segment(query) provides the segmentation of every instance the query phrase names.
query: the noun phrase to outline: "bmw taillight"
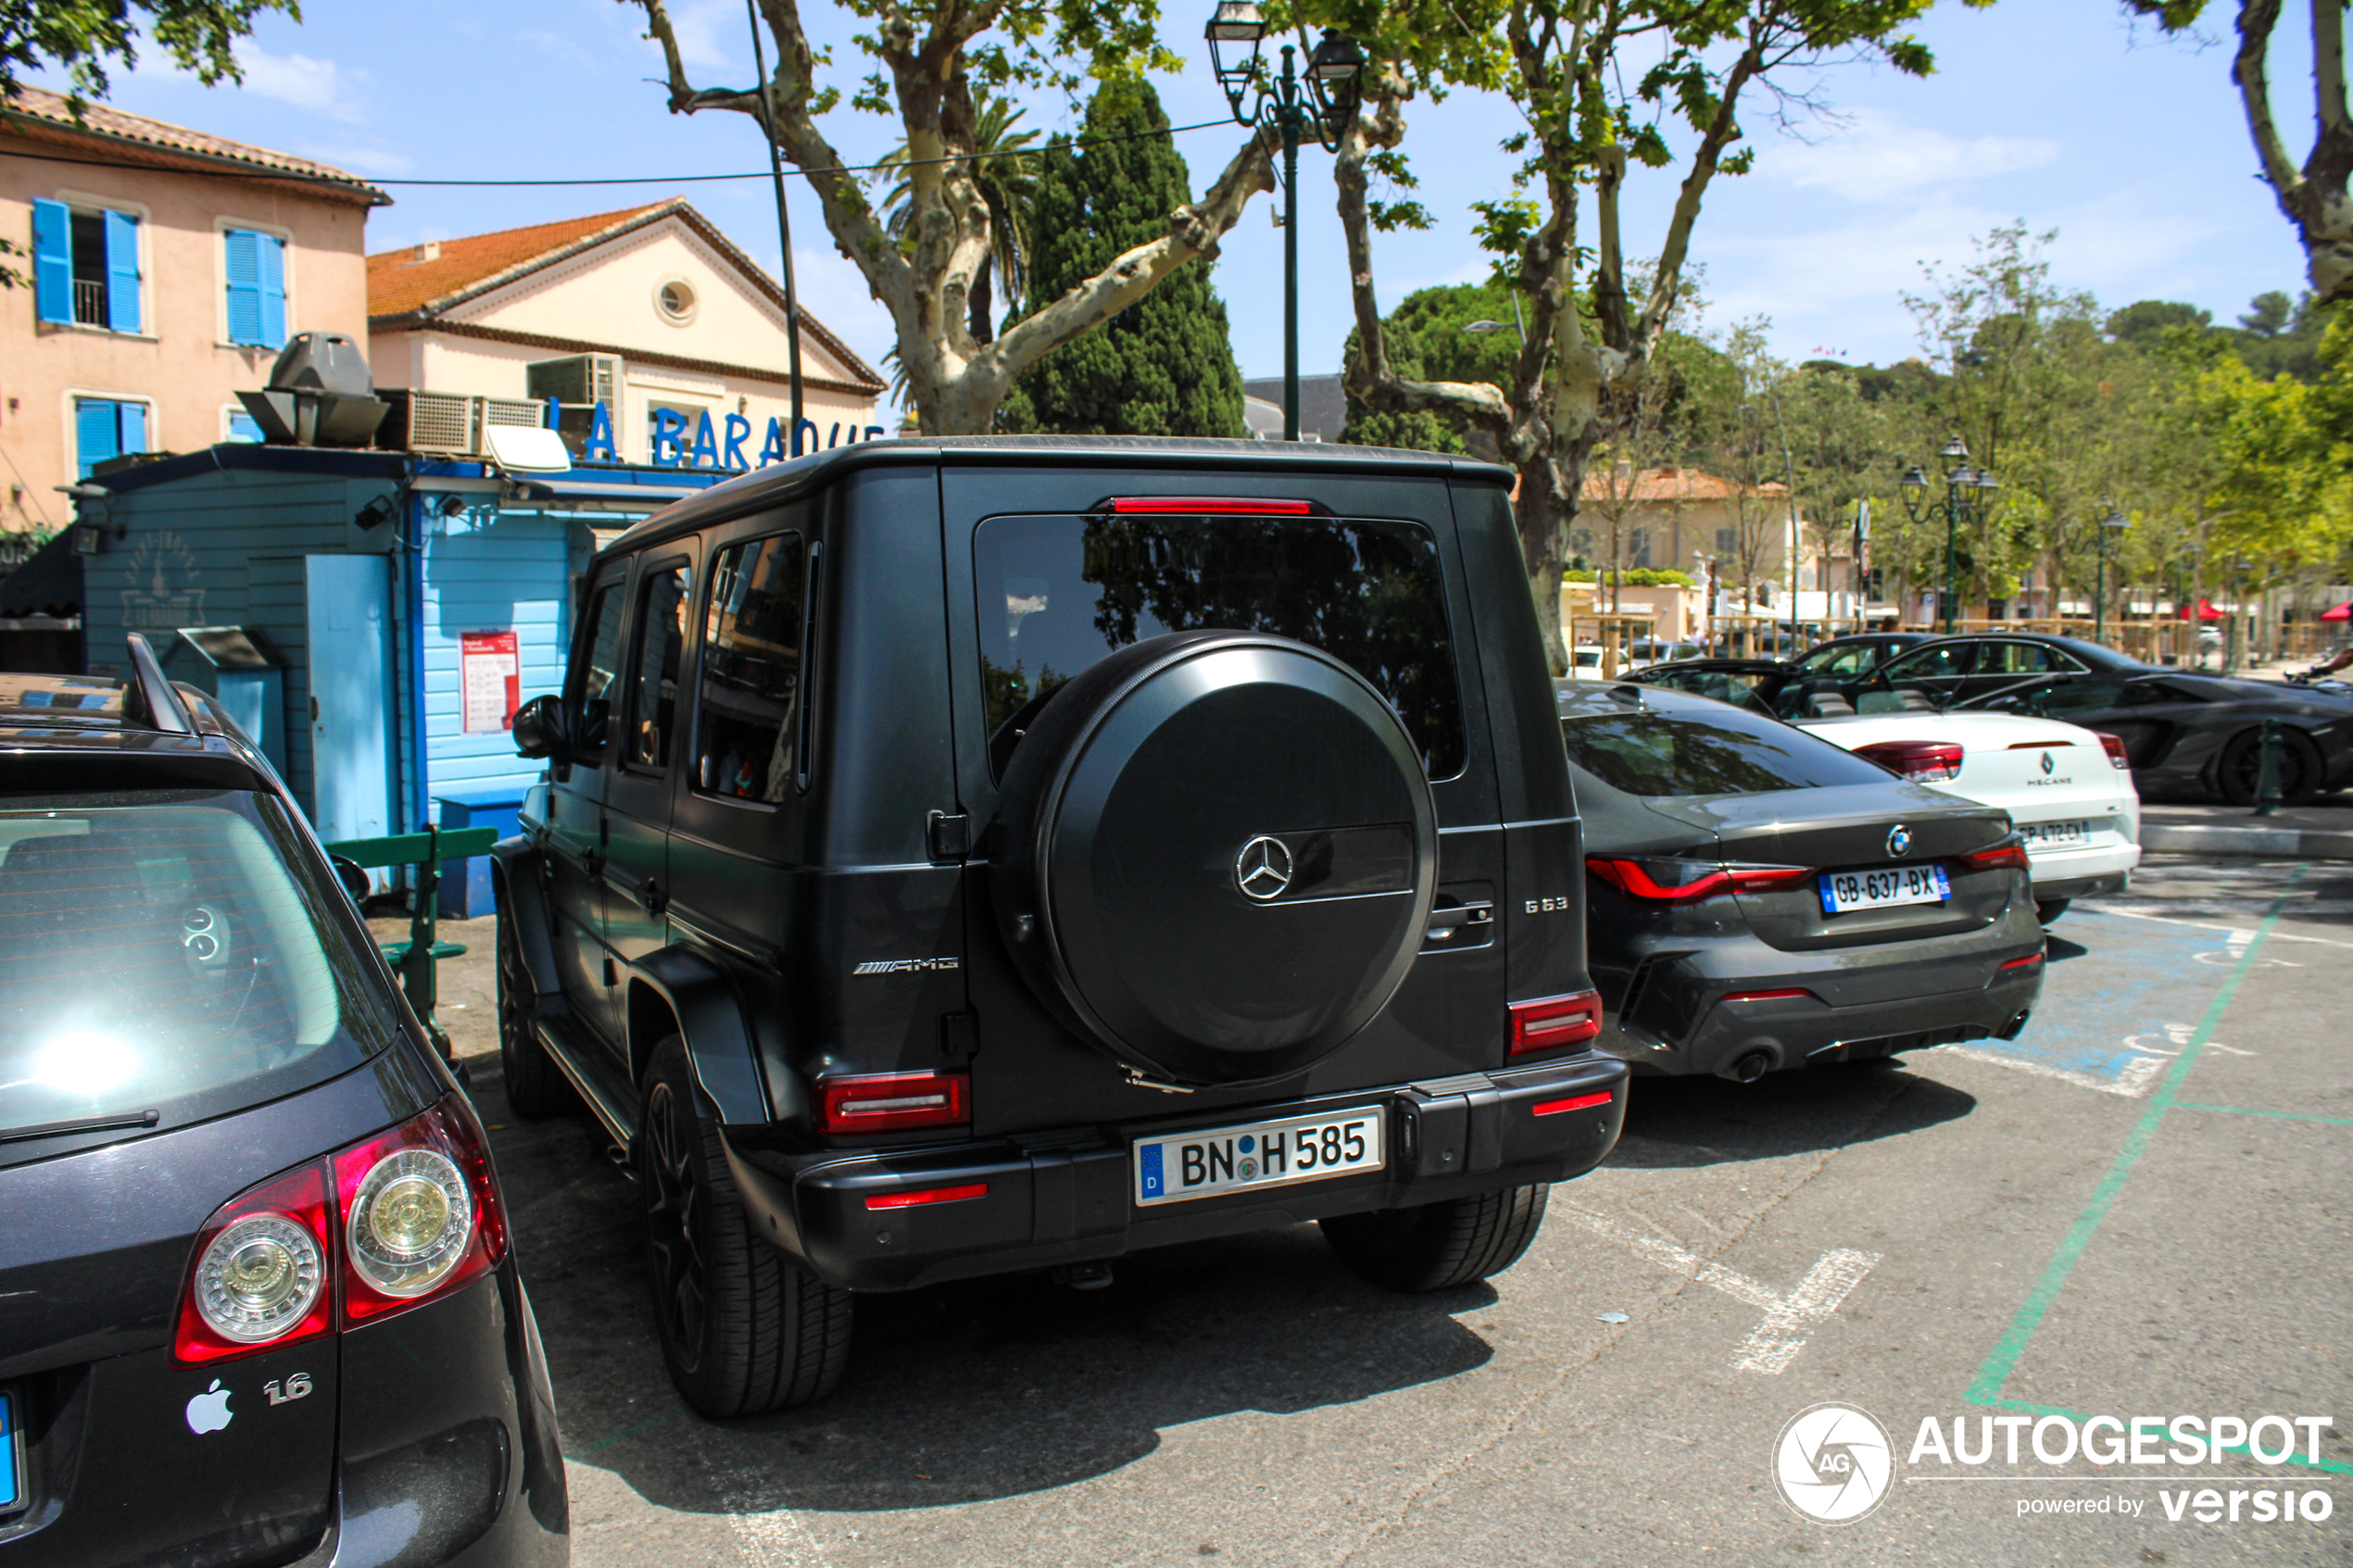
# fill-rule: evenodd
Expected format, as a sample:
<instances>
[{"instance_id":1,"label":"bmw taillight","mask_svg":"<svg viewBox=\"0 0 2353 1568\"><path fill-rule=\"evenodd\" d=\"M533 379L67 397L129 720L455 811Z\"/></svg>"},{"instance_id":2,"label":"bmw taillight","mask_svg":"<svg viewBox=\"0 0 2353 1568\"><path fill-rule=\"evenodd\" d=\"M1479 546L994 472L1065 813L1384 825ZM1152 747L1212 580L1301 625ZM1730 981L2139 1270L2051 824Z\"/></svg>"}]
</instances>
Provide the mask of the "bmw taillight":
<instances>
[{"instance_id":1,"label":"bmw taillight","mask_svg":"<svg viewBox=\"0 0 2353 1568\"><path fill-rule=\"evenodd\" d=\"M1724 894L1762 892L1804 884L1815 874L1808 867L1671 859L1636 859L1592 858L1586 863L1588 872L1631 897L1647 902L1675 904L1693 902Z\"/></svg>"},{"instance_id":2,"label":"bmw taillight","mask_svg":"<svg viewBox=\"0 0 2353 1568\"><path fill-rule=\"evenodd\" d=\"M969 1075L962 1072L925 1071L896 1073L847 1075L821 1079L818 1085L818 1118L821 1130L826 1134L847 1135L958 1125L970 1122Z\"/></svg>"},{"instance_id":3,"label":"bmw taillight","mask_svg":"<svg viewBox=\"0 0 2353 1568\"><path fill-rule=\"evenodd\" d=\"M1597 991L1589 990L1513 1004L1509 1008L1509 1054L1515 1056L1582 1044L1596 1037L1602 1029L1603 1009Z\"/></svg>"},{"instance_id":4,"label":"bmw taillight","mask_svg":"<svg viewBox=\"0 0 2353 1568\"><path fill-rule=\"evenodd\" d=\"M2124 743L2119 735L2104 732L2095 732L2112 767L2119 770L2129 770L2131 765Z\"/></svg>"},{"instance_id":5,"label":"bmw taillight","mask_svg":"<svg viewBox=\"0 0 2353 1568\"><path fill-rule=\"evenodd\" d=\"M2025 848L2015 840L2008 840L1985 848L1959 855L1957 859L1963 869L1972 871L2004 869L2031 870L2031 862Z\"/></svg>"},{"instance_id":6,"label":"bmw taillight","mask_svg":"<svg viewBox=\"0 0 2353 1568\"><path fill-rule=\"evenodd\" d=\"M1919 741L1890 741L1858 746L1855 754L1875 762L1906 781L1924 784L1948 782L1957 778L1963 769L1964 746L1955 743Z\"/></svg>"},{"instance_id":7,"label":"bmw taillight","mask_svg":"<svg viewBox=\"0 0 2353 1568\"><path fill-rule=\"evenodd\" d=\"M220 1208L200 1231L172 1349L177 1363L196 1365L253 1354L374 1319L439 1297L485 1273L504 1257L508 1234L482 1131L469 1106L453 1095L409 1121L343 1151L275 1176Z\"/></svg>"}]
</instances>

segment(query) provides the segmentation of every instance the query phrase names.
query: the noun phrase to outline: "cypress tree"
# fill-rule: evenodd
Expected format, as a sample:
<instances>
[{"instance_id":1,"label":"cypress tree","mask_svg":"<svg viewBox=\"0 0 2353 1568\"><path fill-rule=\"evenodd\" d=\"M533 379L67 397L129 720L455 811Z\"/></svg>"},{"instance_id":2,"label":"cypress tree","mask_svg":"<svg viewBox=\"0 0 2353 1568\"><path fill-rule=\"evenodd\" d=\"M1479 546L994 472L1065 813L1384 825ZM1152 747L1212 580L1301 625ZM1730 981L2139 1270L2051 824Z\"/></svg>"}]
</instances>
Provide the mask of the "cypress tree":
<instances>
[{"instance_id":1,"label":"cypress tree","mask_svg":"<svg viewBox=\"0 0 2353 1568\"><path fill-rule=\"evenodd\" d=\"M1239 437L1245 433L1239 373L1231 351L1227 313L1203 264L1184 267L1110 322L1051 353L1018 378L1001 406L1000 428L1028 433ZM1177 155L1157 94L1147 82L1105 82L1091 98L1077 145L1059 136L1046 149L1030 219L1032 241L1029 309L1051 302L1128 250L1165 232L1171 211L1192 199L1187 169Z\"/></svg>"}]
</instances>

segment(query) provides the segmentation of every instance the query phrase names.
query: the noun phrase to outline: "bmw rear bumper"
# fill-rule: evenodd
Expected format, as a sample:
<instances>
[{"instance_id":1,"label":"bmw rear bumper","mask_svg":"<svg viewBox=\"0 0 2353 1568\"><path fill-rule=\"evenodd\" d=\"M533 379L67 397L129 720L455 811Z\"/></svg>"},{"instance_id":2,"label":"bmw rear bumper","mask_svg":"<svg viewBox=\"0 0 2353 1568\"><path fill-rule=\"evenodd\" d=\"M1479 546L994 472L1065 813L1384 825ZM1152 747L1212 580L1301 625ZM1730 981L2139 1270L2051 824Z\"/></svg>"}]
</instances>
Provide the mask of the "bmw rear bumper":
<instances>
[{"instance_id":1,"label":"bmw rear bumper","mask_svg":"<svg viewBox=\"0 0 2353 1568\"><path fill-rule=\"evenodd\" d=\"M759 1231L831 1284L876 1292L1113 1258L1131 1251L1571 1178L1594 1168L1615 1146L1624 1116L1628 1068L1610 1055L1587 1053L1541 1064L1194 1114L1111 1129L1087 1128L968 1144L786 1157L742 1149L722 1133L731 1173ZM1136 1202L1132 1140L1194 1128L1224 1127L1373 1107L1384 1117L1385 1169L1143 1208ZM983 1186L980 1196L912 1207L870 1207L872 1200L907 1192ZM1558 1104L1599 1096L1599 1103L1565 1110Z\"/></svg>"}]
</instances>

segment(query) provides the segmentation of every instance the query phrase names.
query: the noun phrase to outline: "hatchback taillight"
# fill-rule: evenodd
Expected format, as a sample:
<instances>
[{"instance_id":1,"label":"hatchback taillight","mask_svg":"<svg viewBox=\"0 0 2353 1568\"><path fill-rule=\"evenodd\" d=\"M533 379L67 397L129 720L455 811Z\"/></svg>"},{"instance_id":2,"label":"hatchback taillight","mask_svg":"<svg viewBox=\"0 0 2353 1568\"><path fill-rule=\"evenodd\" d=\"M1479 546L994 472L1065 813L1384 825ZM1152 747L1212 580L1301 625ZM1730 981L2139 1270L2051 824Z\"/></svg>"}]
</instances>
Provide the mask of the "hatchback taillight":
<instances>
[{"instance_id":1,"label":"hatchback taillight","mask_svg":"<svg viewBox=\"0 0 2353 1568\"><path fill-rule=\"evenodd\" d=\"M469 1106L451 1096L405 1123L333 1155L275 1176L218 1210L200 1232L174 1340L173 1360L185 1366L253 1354L391 1313L447 1294L493 1268L507 1250L507 1232L482 1132Z\"/></svg>"},{"instance_id":2,"label":"hatchback taillight","mask_svg":"<svg viewBox=\"0 0 2353 1568\"><path fill-rule=\"evenodd\" d=\"M1632 897L1647 902L1675 904L1692 902L1729 893L1754 893L1795 885L1810 879L1815 873L1807 867L1667 859L1642 860L1596 858L1587 859L1587 872Z\"/></svg>"},{"instance_id":3,"label":"hatchback taillight","mask_svg":"<svg viewBox=\"0 0 2353 1568\"><path fill-rule=\"evenodd\" d=\"M1590 990L1513 1004L1509 1008L1509 1053L1514 1056L1581 1044L1596 1037L1602 1029L1603 1007L1597 992Z\"/></svg>"},{"instance_id":4,"label":"hatchback taillight","mask_svg":"<svg viewBox=\"0 0 2353 1568\"><path fill-rule=\"evenodd\" d=\"M969 1076L962 1072L926 1071L907 1073L832 1077L819 1080L819 1125L824 1133L845 1135L964 1124L970 1121Z\"/></svg>"},{"instance_id":5,"label":"hatchback taillight","mask_svg":"<svg viewBox=\"0 0 2353 1568\"><path fill-rule=\"evenodd\" d=\"M1856 748L1856 754L1877 763L1907 781L1919 783L1942 783L1957 778L1963 767L1964 746L1955 743L1919 741L1893 741L1871 744Z\"/></svg>"},{"instance_id":6,"label":"hatchback taillight","mask_svg":"<svg viewBox=\"0 0 2353 1568\"><path fill-rule=\"evenodd\" d=\"M2128 771L2131 765L2124 743L2117 734L2095 731L2111 765L2116 769Z\"/></svg>"},{"instance_id":7,"label":"hatchback taillight","mask_svg":"<svg viewBox=\"0 0 2353 1568\"><path fill-rule=\"evenodd\" d=\"M2031 870L2031 862L2024 847L2014 841L2007 841L1989 847L1959 855L1957 859L1963 869L1972 871L2001 869Z\"/></svg>"}]
</instances>

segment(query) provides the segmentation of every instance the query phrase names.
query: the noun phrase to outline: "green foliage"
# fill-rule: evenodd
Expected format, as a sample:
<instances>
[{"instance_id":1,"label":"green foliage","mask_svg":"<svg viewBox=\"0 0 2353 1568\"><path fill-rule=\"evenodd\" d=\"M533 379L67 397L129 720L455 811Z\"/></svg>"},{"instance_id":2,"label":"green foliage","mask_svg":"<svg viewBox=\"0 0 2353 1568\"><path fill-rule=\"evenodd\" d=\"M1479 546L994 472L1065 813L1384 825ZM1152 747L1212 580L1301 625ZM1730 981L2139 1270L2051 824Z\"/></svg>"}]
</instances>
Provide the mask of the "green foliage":
<instances>
[{"instance_id":1,"label":"green foliage","mask_svg":"<svg viewBox=\"0 0 2353 1568\"><path fill-rule=\"evenodd\" d=\"M19 73L54 65L66 70L77 112L83 98L103 98L109 89L109 67L135 68L140 39L158 45L171 61L208 86L243 79L233 50L236 40L249 35L258 16L277 10L299 21L298 0L0 0L0 105L16 96Z\"/></svg>"},{"instance_id":2,"label":"green foliage","mask_svg":"<svg viewBox=\"0 0 2353 1568\"><path fill-rule=\"evenodd\" d=\"M1639 568L1610 573L1612 579L1625 586L1642 587L1665 585L1689 587L1697 585L1691 575L1680 570ZM1595 583L1602 574L1596 570L1572 567L1564 572L1564 581L1575 583Z\"/></svg>"},{"instance_id":3,"label":"green foliage","mask_svg":"<svg viewBox=\"0 0 2353 1568\"><path fill-rule=\"evenodd\" d=\"M1006 431L1238 437L1244 433L1240 378L1231 350L1226 310L1204 264L1181 268L1145 297L1101 326L1052 352L1019 377L1003 403L999 425ZM1030 216L1031 251L1027 294L1032 300L1055 299L1127 251L1167 231L1169 212L1190 198L1188 173L1166 132L1169 123L1152 89L1142 82L1105 82L1089 102L1078 147L1059 136L1045 148Z\"/></svg>"},{"instance_id":4,"label":"green foliage","mask_svg":"<svg viewBox=\"0 0 2353 1568\"><path fill-rule=\"evenodd\" d=\"M1511 291L1491 282L1427 288L1412 294L1384 320L1384 338L1392 368L1408 380L1507 383L1520 349ZM1351 395L1342 443L1465 455L1467 451L1459 421L1433 412L1394 413L1369 408ZM1361 335L1352 328L1343 353L1343 363L1354 362ZM1466 330L1477 321L1501 322L1503 329L1474 332Z\"/></svg>"},{"instance_id":5,"label":"green foliage","mask_svg":"<svg viewBox=\"0 0 2353 1568\"><path fill-rule=\"evenodd\" d=\"M992 282L1001 284L1008 313L1018 313L1026 302L1032 242L1027 218L1036 194L1038 159L1032 150L1038 138L1038 131L1013 129L1025 112L1008 97L993 94L982 103L974 141L973 180L989 211L991 250L974 280L971 295L971 326L975 339L986 344L992 338ZM902 141L882 158L874 177L888 182L882 206L886 229L904 250L913 250L909 230L915 207L908 143Z\"/></svg>"}]
</instances>

